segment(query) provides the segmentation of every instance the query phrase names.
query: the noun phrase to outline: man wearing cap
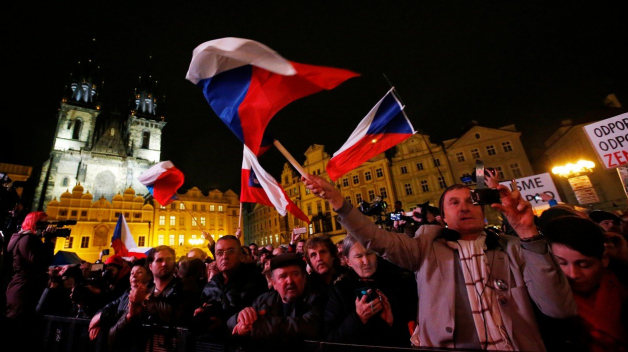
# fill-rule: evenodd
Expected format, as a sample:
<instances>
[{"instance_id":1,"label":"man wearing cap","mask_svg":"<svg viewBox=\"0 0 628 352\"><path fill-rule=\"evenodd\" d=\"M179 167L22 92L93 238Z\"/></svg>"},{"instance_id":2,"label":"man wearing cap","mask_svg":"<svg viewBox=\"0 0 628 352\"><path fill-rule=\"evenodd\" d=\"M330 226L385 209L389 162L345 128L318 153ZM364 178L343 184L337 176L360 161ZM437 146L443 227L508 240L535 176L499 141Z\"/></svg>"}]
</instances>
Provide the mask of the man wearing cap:
<instances>
[{"instance_id":1,"label":"man wearing cap","mask_svg":"<svg viewBox=\"0 0 628 352\"><path fill-rule=\"evenodd\" d=\"M309 290L306 284L306 278L305 263L299 255L292 253L275 256L271 261L272 280L273 290L259 296L250 307L246 307L229 319L228 325L233 335L244 336L249 336L252 342L257 342L273 344L273 348L281 348L281 343L294 343L308 339L317 339L321 330L322 316L325 303L322 296ZM294 347L294 345L284 346L282 347Z\"/></svg>"},{"instance_id":2,"label":"man wearing cap","mask_svg":"<svg viewBox=\"0 0 628 352\"><path fill-rule=\"evenodd\" d=\"M599 225L607 232L612 232L620 234L621 232L621 218L618 216L610 212L599 210L595 210L589 213L589 218Z\"/></svg>"},{"instance_id":3,"label":"man wearing cap","mask_svg":"<svg viewBox=\"0 0 628 352\"><path fill-rule=\"evenodd\" d=\"M259 295L267 291L266 279L253 264L243 264L241 258L242 254L240 241L234 235L226 235L217 240L215 250L217 266L220 273L214 276L204 287L201 300L202 306L196 309L194 313L195 325L195 332L203 333L208 332L214 337L219 338L228 336L226 325L227 319L243 308L250 305Z\"/></svg>"}]
</instances>

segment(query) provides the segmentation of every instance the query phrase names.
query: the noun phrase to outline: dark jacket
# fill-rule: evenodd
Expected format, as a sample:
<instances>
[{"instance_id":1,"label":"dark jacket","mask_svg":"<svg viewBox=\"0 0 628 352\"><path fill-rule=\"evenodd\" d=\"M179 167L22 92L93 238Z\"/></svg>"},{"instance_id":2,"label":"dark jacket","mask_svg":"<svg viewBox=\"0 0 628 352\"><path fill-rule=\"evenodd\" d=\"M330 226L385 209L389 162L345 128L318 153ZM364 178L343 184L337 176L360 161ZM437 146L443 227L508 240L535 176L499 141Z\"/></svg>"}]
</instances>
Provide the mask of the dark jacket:
<instances>
[{"instance_id":1,"label":"dark jacket","mask_svg":"<svg viewBox=\"0 0 628 352\"><path fill-rule=\"evenodd\" d=\"M294 348L295 344L302 343L303 340L315 340L320 339L322 330L322 319L325 302L325 296L312 292L306 288L304 294L293 304L285 307L278 292L274 290L268 292L260 296L253 302L252 306L258 313L258 317L253 326L250 337L252 343L260 343L262 347L265 345L272 346L276 349L281 349L281 346L290 349ZM231 331L237 323L238 312L231 317L228 322L228 327Z\"/></svg>"},{"instance_id":2,"label":"dark jacket","mask_svg":"<svg viewBox=\"0 0 628 352\"><path fill-rule=\"evenodd\" d=\"M328 341L333 342L387 346L410 347L408 322L414 321L417 307L417 296L416 285L412 273L403 270L383 260L379 260L377 272L368 279L362 279L352 270L335 284L329 295L325 311L325 334ZM356 311L355 301L357 297L356 289L370 289L375 293L377 289L381 290L390 302L393 315L393 323L392 328L378 316L369 319L367 323L363 324Z\"/></svg>"},{"instance_id":3,"label":"dark jacket","mask_svg":"<svg viewBox=\"0 0 628 352\"><path fill-rule=\"evenodd\" d=\"M32 319L35 315L35 310L39 300L48 282L48 267L52 261L54 250L54 242L48 242L42 243L41 238L36 235L29 232L30 233L17 233L12 236L8 248L9 253L12 257L13 276L7 288L7 304L6 317L11 320L27 320Z\"/></svg>"},{"instance_id":4,"label":"dark jacket","mask_svg":"<svg viewBox=\"0 0 628 352\"><path fill-rule=\"evenodd\" d=\"M212 334L216 337L223 337L227 336L226 323L229 318L244 308L250 306L259 295L268 291L268 285L266 279L253 264L240 264L226 284L225 284L223 275L219 274L214 276L206 285L203 290L201 301L205 306L205 313L196 317L196 327L201 329L207 328L211 317L218 318L217 324L212 326Z\"/></svg>"}]
</instances>

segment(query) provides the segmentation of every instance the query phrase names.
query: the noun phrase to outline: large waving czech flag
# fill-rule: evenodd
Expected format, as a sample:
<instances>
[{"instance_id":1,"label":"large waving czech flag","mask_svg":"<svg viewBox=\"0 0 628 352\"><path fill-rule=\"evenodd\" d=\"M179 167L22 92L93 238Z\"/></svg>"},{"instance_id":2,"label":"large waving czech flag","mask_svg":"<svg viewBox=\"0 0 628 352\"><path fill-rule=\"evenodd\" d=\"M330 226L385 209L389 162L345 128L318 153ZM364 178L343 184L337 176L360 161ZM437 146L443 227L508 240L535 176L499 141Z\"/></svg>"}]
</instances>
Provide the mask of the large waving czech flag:
<instances>
[{"instance_id":1,"label":"large waving czech flag","mask_svg":"<svg viewBox=\"0 0 628 352\"><path fill-rule=\"evenodd\" d=\"M404 107L394 94L394 88L392 88L372 109L360 123L356 129L345 143L333 156L326 167L326 171L332 180L336 180L375 156L400 143L416 133L404 112Z\"/></svg>"},{"instance_id":2,"label":"large waving czech flag","mask_svg":"<svg viewBox=\"0 0 628 352\"><path fill-rule=\"evenodd\" d=\"M333 89L349 78L356 77L357 73L342 69L302 64L288 61L271 49L261 43L246 39L229 37L205 42L194 49L190 66L185 78L203 89L203 94L214 111L232 131L255 155L259 155L269 148L273 139L264 136L265 130L272 117L280 110L293 101L320 91Z\"/></svg>"},{"instance_id":3,"label":"large waving czech flag","mask_svg":"<svg viewBox=\"0 0 628 352\"><path fill-rule=\"evenodd\" d=\"M275 207L277 211L280 215L285 216L286 212L290 212L296 217L308 223L310 222L309 218L292 202L283 189L274 178L263 170L256 157L245 144L242 168L241 183L241 202L246 202L257 203Z\"/></svg>"}]
</instances>

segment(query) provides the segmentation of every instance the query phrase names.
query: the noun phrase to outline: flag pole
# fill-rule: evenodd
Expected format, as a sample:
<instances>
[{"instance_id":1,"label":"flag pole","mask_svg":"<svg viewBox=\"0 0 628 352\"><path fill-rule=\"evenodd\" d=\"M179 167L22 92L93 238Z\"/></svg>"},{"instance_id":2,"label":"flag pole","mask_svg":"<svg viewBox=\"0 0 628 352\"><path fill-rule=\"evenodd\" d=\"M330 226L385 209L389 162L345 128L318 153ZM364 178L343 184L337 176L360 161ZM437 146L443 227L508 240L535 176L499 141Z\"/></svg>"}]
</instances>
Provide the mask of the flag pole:
<instances>
[{"instance_id":1,"label":"flag pole","mask_svg":"<svg viewBox=\"0 0 628 352\"><path fill-rule=\"evenodd\" d=\"M242 220L242 212L243 206L241 201L240 204L239 215L238 228L241 228Z\"/></svg>"},{"instance_id":2,"label":"flag pole","mask_svg":"<svg viewBox=\"0 0 628 352\"><path fill-rule=\"evenodd\" d=\"M274 144L277 149L282 153L291 164L301 175L301 176L305 176L306 174L305 170L302 167L282 145L278 140L274 140L273 144Z\"/></svg>"},{"instance_id":3,"label":"flag pole","mask_svg":"<svg viewBox=\"0 0 628 352\"><path fill-rule=\"evenodd\" d=\"M202 231L204 231L202 227L198 224L198 222L194 216L191 212L187 207L183 201L181 199L181 204L183 204L184 208L190 215L198 228Z\"/></svg>"}]
</instances>

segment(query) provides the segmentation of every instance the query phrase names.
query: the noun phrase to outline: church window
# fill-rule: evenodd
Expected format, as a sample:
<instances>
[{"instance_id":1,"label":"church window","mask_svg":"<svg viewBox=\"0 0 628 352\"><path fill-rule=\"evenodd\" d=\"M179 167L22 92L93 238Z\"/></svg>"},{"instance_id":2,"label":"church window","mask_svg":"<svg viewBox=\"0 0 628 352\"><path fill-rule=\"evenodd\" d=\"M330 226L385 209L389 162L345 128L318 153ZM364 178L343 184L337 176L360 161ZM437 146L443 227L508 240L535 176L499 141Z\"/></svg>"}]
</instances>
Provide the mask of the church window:
<instances>
[{"instance_id":1,"label":"church window","mask_svg":"<svg viewBox=\"0 0 628 352\"><path fill-rule=\"evenodd\" d=\"M89 237L87 236L83 236L81 239L81 243L80 248L89 248Z\"/></svg>"},{"instance_id":2,"label":"church window","mask_svg":"<svg viewBox=\"0 0 628 352\"><path fill-rule=\"evenodd\" d=\"M150 132L148 131L144 131L142 137L142 149L149 149L150 136Z\"/></svg>"},{"instance_id":3,"label":"church window","mask_svg":"<svg viewBox=\"0 0 628 352\"><path fill-rule=\"evenodd\" d=\"M67 128L65 129L69 129L67 130L71 129L72 125L72 121L70 119L67 124Z\"/></svg>"},{"instance_id":4,"label":"church window","mask_svg":"<svg viewBox=\"0 0 628 352\"><path fill-rule=\"evenodd\" d=\"M67 187L69 184L69 178L67 177L65 177L62 182L62 186L65 187Z\"/></svg>"},{"instance_id":5,"label":"church window","mask_svg":"<svg viewBox=\"0 0 628 352\"><path fill-rule=\"evenodd\" d=\"M82 123L80 120L76 120L74 126L73 134L72 135L72 139L79 139L82 125Z\"/></svg>"}]
</instances>

